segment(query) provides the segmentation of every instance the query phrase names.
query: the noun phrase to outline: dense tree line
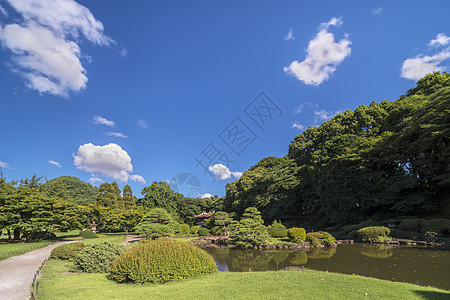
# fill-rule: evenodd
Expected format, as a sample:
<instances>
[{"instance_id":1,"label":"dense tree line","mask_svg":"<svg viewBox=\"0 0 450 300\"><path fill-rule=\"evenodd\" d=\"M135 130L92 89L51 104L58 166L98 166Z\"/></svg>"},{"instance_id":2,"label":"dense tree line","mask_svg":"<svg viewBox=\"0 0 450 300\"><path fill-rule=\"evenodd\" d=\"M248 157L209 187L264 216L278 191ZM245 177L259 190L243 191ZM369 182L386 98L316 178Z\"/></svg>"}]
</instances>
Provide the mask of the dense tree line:
<instances>
[{"instance_id":1,"label":"dense tree line","mask_svg":"<svg viewBox=\"0 0 450 300\"><path fill-rule=\"evenodd\" d=\"M310 127L296 137L289 146L289 154L280 158L268 156L244 173L239 180L228 184L221 208L242 214L246 207L258 207L266 221L285 215L292 215L312 219L322 225L357 223L367 218L381 220L386 218L410 215L419 216L450 216L450 201L448 192L450 181L449 139L450 135L450 73L435 72L420 79L415 87L394 101L372 102L369 106L361 105L353 111L348 110L317 127Z\"/></svg>"}]
</instances>

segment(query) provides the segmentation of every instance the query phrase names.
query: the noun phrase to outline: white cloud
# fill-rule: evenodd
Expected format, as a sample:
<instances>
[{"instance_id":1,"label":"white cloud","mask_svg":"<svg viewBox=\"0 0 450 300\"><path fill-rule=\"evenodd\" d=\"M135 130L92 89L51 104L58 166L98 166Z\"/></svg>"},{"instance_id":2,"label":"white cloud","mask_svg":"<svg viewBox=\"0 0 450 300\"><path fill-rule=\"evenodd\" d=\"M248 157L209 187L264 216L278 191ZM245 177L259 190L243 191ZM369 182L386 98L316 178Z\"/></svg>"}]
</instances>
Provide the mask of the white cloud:
<instances>
[{"instance_id":1,"label":"white cloud","mask_svg":"<svg viewBox=\"0 0 450 300\"><path fill-rule=\"evenodd\" d=\"M288 32L283 38L283 39L287 41L291 40L295 40L295 36L294 35L293 30L291 27Z\"/></svg>"},{"instance_id":2,"label":"white cloud","mask_svg":"<svg viewBox=\"0 0 450 300\"><path fill-rule=\"evenodd\" d=\"M48 160L49 163L54 165L58 167L61 167L60 163L52 160Z\"/></svg>"},{"instance_id":3,"label":"white cloud","mask_svg":"<svg viewBox=\"0 0 450 300\"><path fill-rule=\"evenodd\" d=\"M0 161L0 168L9 169L14 169L8 165L10 164L5 162Z\"/></svg>"},{"instance_id":4,"label":"white cloud","mask_svg":"<svg viewBox=\"0 0 450 300\"><path fill-rule=\"evenodd\" d=\"M88 180L92 183L95 184L97 182L102 182L104 181L100 178L96 177L92 177Z\"/></svg>"},{"instance_id":5,"label":"white cloud","mask_svg":"<svg viewBox=\"0 0 450 300\"><path fill-rule=\"evenodd\" d=\"M112 127L116 126L115 125L115 122L107 119L100 116L93 116L93 123L96 124L106 125Z\"/></svg>"},{"instance_id":6,"label":"white cloud","mask_svg":"<svg viewBox=\"0 0 450 300\"><path fill-rule=\"evenodd\" d=\"M323 110L323 109L319 111L314 111L314 121L315 123L320 122L322 122L330 119L334 117L335 115L343 112L343 110L331 111Z\"/></svg>"},{"instance_id":7,"label":"white cloud","mask_svg":"<svg viewBox=\"0 0 450 300\"><path fill-rule=\"evenodd\" d=\"M147 128L149 127L146 121L144 120L138 120L137 122L140 127L143 128Z\"/></svg>"},{"instance_id":8,"label":"white cloud","mask_svg":"<svg viewBox=\"0 0 450 300\"><path fill-rule=\"evenodd\" d=\"M4 16L5 17L9 16L8 15L7 11L0 5L0 14Z\"/></svg>"},{"instance_id":9,"label":"white cloud","mask_svg":"<svg viewBox=\"0 0 450 300\"><path fill-rule=\"evenodd\" d=\"M105 132L106 135L109 136L124 138L128 138L129 137L119 132L115 132L109 131L110 132Z\"/></svg>"},{"instance_id":10,"label":"white cloud","mask_svg":"<svg viewBox=\"0 0 450 300\"><path fill-rule=\"evenodd\" d=\"M298 114L302 112L303 111L305 107L310 108L317 108L318 106L318 104L312 102L306 101L308 102L305 102L301 104L294 110L294 114Z\"/></svg>"},{"instance_id":11,"label":"white cloud","mask_svg":"<svg viewBox=\"0 0 450 300\"><path fill-rule=\"evenodd\" d=\"M450 37L446 36L446 34L442 33L438 33L436 39L432 39L429 43L430 46L444 46L450 43Z\"/></svg>"},{"instance_id":12,"label":"white cloud","mask_svg":"<svg viewBox=\"0 0 450 300\"><path fill-rule=\"evenodd\" d=\"M380 15L382 13L383 9L383 7L380 7L372 10L372 15Z\"/></svg>"},{"instance_id":13,"label":"white cloud","mask_svg":"<svg viewBox=\"0 0 450 300\"><path fill-rule=\"evenodd\" d=\"M132 175L129 175L129 179L134 180L132 181L138 182L144 184L146 183L145 179L141 176L136 174Z\"/></svg>"},{"instance_id":14,"label":"white cloud","mask_svg":"<svg viewBox=\"0 0 450 300\"><path fill-rule=\"evenodd\" d=\"M127 152L118 145L114 143L111 143L104 146L98 146L88 143L80 146L77 153L73 155L74 159L74 165L79 169L92 173L98 173L122 182L126 182L130 179L135 181L142 182L143 178L138 175L130 175L133 171L133 167L131 163L131 159Z\"/></svg>"},{"instance_id":15,"label":"white cloud","mask_svg":"<svg viewBox=\"0 0 450 300\"><path fill-rule=\"evenodd\" d=\"M235 172L230 171L228 167L222 164L216 164L212 166L209 166L209 170L214 173L219 180L224 180L229 178L233 175L235 178L239 179L242 175L243 174L242 172L234 171Z\"/></svg>"},{"instance_id":16,"label":"white cloud","mask_svg":"<svg viewBox=\"0 0 450 300\"><path fill-rule=\"evenodd\" d=\"M200 194L199 196L202 198L208 198L213 197L213 195L209 193L204 193L206 194Z\"/></svg>"},{"instance_id":17,"label":"white cloud","mask_svg":"<svg viewBox=\"0 0 450 300\"><path fill-rule=\"evenodd\" d=\"M335 72L336 68L346 57L350 55L351 51L350 47L351 43L347 35L338 42L335 42L334 35L328 31L330 26L334 26L338 27L343 23L342 18L333 18L327 23L322 23L319 28L320 30L314 38L310 41L306 52L307 54L305 60L301 62L297 61L293 61L289 67L285 67L284 70L287 74L295 76L298 79L308 85L319 85L330 77L331 74Z\"/></svg>"},{"instance_id":18,"label":"white cloud","mask_svg":"<svg viewBox=\"0 0 450 300\"><path fill-rule=\"evenodd\" d=\"M240 179L243 174L243 172L235 171L236 172L231 172L231 173L236 179Z\"/></svg>"},{"instance_id":19,"label":"white cloud","mask_svg":"<svg viewBox=\"0 0 450 300\"><path fill-rule=\"evenodd\" d=\"M82 35L91 42L98 45L110 45L115 41L103 34L103 24L95 19L91 12L85 7L72 0L6 0L22 17L22 21L14 24L0 25L0 42L13 53L12 58L13 65L12 70L25 78L28 87L37 91L63 97L68 97L70 91L79 91L86 88L87 79L86 72L80 60L82 56L78 42Z\"/></svg>"},{"instance_id":20,"label":"white cloud","mask_svg":"<svg viewBox=\"0 0 450 300\"><path fill-rule=\"evenodd\" d=\"M297 123L293 123L292 126L292 128L296 128L298 130L303 130L305 129L305 125L301 124L296 122Z\"/></svg>"},{"instance_id":21,"label":"white cloud","mask_svg":"<svg viewBox=\"0 0 450 300\"><path fill-rule=\"evenodd\" d=\"M401 76L406 79L417 80L421 78L427 74L436 71L441 71L446 69L440 65L443 61L447 60L450 56L450 50L445 50L441 52L432 56L425 55L420 55L413 58L409 58L404 61L402 67L401 72Z\"/></svg>"}]
</instances>

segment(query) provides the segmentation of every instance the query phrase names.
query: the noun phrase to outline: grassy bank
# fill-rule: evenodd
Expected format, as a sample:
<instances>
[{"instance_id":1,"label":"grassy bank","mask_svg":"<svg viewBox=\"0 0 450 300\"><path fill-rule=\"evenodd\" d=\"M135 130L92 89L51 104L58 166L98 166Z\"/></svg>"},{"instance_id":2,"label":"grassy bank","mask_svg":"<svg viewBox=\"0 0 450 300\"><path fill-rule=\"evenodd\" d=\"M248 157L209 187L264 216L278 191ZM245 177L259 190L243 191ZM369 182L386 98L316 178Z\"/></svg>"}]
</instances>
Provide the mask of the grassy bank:
<instances>
[{"instance_id":1,"label":"grassy bank","mask_svg":"<svg viewBox=\"0 0 450 300\"><path fill-rule=\"evenodd\" d=\"M20 255L52 244L54 242L34 242L30 243L18 242L16 243L0 244L0 260L3 260L13 256Z\"/></svg>"},{"instance_id":2,"label":"grassy bank","mask_svg":"<svg viewBox=\"0 0 450 300\"><path fill-rule=\"evenodd\" d=\"M140 286L135 284L118 284L105 278L105 274L93 274L65 273L68 269L69 263L64 261L50 260L45 265L42 271L37 299L138 299L301 299L425 299L449 299L450 291L421 287L411 284L393 282L370 278L315 271L285 271L234 273L220 273L162 285L156 285L148 284Z\"/></svg>"}]
</instances>

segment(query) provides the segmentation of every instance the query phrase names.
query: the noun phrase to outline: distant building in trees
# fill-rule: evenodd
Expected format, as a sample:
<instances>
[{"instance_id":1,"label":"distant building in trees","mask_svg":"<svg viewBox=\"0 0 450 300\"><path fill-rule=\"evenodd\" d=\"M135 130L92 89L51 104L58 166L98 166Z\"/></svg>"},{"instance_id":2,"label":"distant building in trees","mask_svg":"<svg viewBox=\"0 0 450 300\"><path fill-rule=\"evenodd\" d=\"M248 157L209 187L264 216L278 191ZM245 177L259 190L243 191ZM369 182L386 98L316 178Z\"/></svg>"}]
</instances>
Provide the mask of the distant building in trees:
<instances>
[{"instance_id":1,"label":"distant building in trees","mask_svg":"<svg viewBox=\"0 0 450 300\"><path fill-rule=\"evenodd\" d=\"M196 225L200 226L202 227L206 225L205 220L213 216L215 212L215 211L211 212L202 212L202 214L198 215L195 216L196 220Z\"/></svg>"}]
</instances>

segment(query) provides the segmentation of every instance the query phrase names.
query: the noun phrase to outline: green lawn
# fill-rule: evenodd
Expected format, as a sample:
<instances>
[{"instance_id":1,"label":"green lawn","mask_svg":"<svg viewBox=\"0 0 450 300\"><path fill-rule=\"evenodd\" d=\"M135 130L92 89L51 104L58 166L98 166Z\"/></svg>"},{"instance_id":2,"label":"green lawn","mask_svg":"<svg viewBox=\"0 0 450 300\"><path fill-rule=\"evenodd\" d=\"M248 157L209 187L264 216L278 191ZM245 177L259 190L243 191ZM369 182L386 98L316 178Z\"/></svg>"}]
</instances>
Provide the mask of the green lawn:
<instances>
[{"instance_id":1,"label":"green lawn","mask_svg":"<svg viewBox=\"0 0 450 300\"><path fill-rule=\"evenodd\" d=\"M70 262L51 260L44 265L39 282L39 291L36 299L81 299L85 300L92 299L347 299L450 299L450 291L421 287L411 284L393 282L370 278L315 271L283 271L236 273L218 273L177 282L173 282L160 285L147 284L143 285L129 284L118 284L105 278L105 274L71 273L64 273L68 270Z\"/></svg>"},{"instance_id":2,"label":"green lawn","mask_svg":"<svg viewBox=\"0 0 450 300\"><path fill-rule=\"evenodd\" d=\"M19 243L14 243L0 244L0 260L3 260L13 256L20 255L36 249L44 247L54 243L52 242L34 242L30 243L18 242Z\"/></svg>"},{"instance_id":3,"label":"green lawn","mask_svg":"<svg viewBox=\"0 0 450 300\"><path fill-rule=\"evenodd\" d=\"M90 245L102 243L102 242L119 243L125 240L125 236L122 234L98 234L99 238L87 239L83 239L82 243L83 242L86 245Z\"/></svg>"}]
</instances>

